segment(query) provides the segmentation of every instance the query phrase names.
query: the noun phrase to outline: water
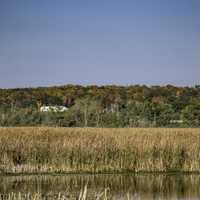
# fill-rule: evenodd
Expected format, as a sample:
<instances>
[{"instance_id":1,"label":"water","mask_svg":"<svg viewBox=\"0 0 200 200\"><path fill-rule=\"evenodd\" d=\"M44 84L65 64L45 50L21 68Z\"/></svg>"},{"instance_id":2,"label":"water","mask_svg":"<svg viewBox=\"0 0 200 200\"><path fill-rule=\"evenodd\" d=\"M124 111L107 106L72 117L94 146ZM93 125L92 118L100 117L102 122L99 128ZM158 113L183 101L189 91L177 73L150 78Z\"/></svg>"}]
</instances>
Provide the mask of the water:
<instances>
[{"instance_id":1,"label":"water","mask_svg":"<svg viewBox=\"0 0 200 200\"><path fill-rule=\"evenodd\" d=\"M87 194L88 199L95 199L95 197L99 195L107 189L107 195L113 199L126 199L129 195L129 199L152 200L150 199L168 200L166 199L173 200L177 199L186 200L193 200L200 199L200 175L64 175L60 176L56 175L55 176L51 175L42 176L0 176L0 191L1 197L6 197L6 195L13 193L29 194L40 193L44 199L51 199L56 198L59 193L66 196L66 198L75 199L78 197L81 190L86 184L88 189Z\"/></svg>"}]
</instances>

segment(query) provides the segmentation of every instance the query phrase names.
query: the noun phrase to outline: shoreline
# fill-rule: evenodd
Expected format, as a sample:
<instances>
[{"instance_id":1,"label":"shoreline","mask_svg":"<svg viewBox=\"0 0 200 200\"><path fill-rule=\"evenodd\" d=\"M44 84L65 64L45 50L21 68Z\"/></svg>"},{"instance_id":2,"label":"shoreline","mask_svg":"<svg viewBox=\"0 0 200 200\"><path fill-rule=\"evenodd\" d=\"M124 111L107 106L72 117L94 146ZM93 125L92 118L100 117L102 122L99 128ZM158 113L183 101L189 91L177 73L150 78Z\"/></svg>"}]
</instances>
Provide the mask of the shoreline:
<instances>
[{"instance_id":1,"label":"shoreline","mask_svg":"<svg viewBox=\"0 0 200 200\"><path fill-rule=\"evenodd\" d=\"M26 176L110 176L114 175L133 176L138 176L159 175L168 176L181 175L179 176L186 175L200 175L200 172L196 171L190 172L180 172L176 171L170 172L161 172L157 171L159 172L104 172L100 173L96 172L97 173L87 172L60 172L62 173L54 172L41 172L31 173L27 172L23 173L0 173L0 177L4 177L5 176L9 177Z\"/></svg>"}]
</instances>

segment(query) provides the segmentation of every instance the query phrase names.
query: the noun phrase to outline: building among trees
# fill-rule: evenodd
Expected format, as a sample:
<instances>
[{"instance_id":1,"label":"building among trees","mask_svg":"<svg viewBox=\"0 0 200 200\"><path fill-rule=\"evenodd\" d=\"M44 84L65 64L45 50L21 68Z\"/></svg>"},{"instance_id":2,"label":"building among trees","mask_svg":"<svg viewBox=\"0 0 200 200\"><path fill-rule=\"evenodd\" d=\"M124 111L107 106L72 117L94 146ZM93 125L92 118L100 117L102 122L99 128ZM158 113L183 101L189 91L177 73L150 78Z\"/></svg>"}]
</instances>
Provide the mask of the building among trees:
<instances>
[{"instance_id":1,"label":"building among trees","mask_svg":"<svg viewBox=\"0 0 200 200\"><path fill-rule=\"evenodd\" d=\"M64 106L42 106L41 108L40 106L40 111L43 112L64 112L68 110L68 108Z\"/></svg>"}]
</instances>

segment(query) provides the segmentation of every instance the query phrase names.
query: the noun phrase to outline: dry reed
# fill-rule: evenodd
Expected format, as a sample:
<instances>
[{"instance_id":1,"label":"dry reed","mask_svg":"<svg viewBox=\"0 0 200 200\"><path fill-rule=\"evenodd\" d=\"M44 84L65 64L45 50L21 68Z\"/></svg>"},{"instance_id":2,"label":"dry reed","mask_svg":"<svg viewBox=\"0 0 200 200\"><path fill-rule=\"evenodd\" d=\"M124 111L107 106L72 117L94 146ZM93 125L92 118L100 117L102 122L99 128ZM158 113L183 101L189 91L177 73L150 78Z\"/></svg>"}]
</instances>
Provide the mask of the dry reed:
<instances>
[{"instance_id":1,"label":"dry reed","mask_svg":"<svg viewBox=\"0 0 200 200\"><path fill-rule=\"evenodd\" d=\"M32 173L55 172L77 173L84 172L98 173L113 172L200 172L200 129L175 129L159 128L155 129L149 128L145 129L141 128L108 129L100 128L46 128L42 127L34 128L24 128L0 128L0 173Z\"/></svg>"}]
</instances>

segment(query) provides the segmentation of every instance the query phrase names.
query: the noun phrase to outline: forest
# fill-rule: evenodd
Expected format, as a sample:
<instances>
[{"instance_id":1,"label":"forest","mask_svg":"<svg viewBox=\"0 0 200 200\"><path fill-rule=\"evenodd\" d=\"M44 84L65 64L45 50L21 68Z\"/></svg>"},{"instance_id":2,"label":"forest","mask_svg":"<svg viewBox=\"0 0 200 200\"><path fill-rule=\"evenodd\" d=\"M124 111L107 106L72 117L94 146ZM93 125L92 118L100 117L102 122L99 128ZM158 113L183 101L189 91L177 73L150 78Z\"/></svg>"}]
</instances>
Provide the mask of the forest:
<instances>
[{"instance_id":1,"label":"forest","mask_svg":"<svg viewBox=\"0 0 200 200\"><path fill-rule=\"evenodd\" d=\"M171 85L161 86L132 85L128 86L106 85L108 86L94 86L67 85L63 86L44 87L32 88L0 89L0 126L28 126L83 127L200 127L200 85L189 87L179 87ZM40 106L65 106L69 109L65 112L40 112Z\"/></svg>"}]
</instances>

